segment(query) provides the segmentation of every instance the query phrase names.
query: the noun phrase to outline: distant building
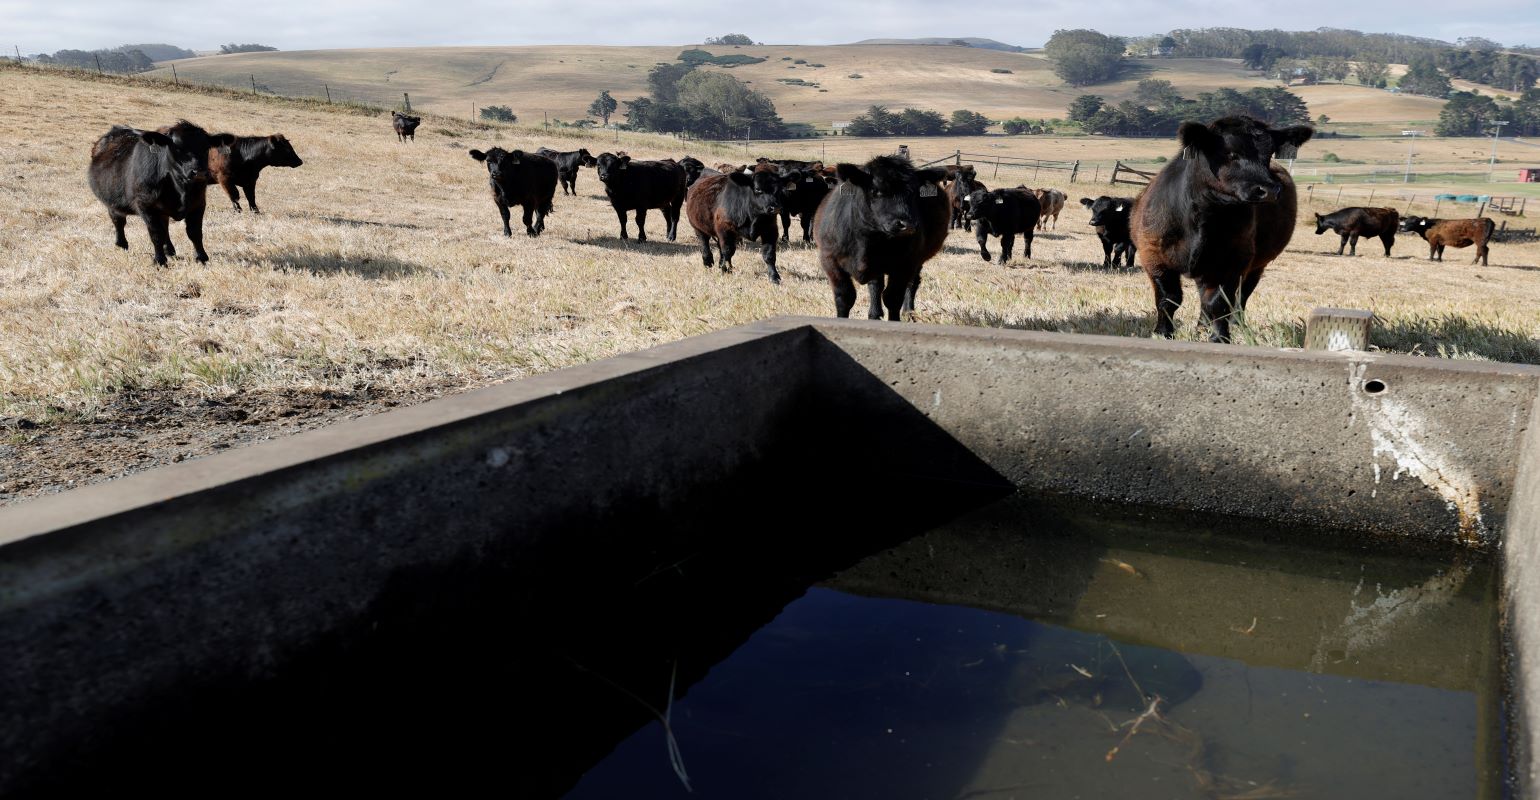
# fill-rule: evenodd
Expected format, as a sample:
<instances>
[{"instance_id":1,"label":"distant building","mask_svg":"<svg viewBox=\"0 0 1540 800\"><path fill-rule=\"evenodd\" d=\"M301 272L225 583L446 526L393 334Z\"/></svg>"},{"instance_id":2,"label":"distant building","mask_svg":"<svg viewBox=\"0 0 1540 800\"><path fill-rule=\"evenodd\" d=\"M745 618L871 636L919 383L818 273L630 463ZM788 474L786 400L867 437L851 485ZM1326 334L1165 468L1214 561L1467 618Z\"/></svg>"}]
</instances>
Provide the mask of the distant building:
<instances>
[{"instance_id":1,"label":"distant building","mask_svg":"<svg viewBox=\"0 0 1540 800\"><path fill-rule=\"evenodd\" d=\"M1522 183L1540 183L1540 167L1532 167L1528 168L1520 168L1518 180Z\"/></svg>"}]
</instances>

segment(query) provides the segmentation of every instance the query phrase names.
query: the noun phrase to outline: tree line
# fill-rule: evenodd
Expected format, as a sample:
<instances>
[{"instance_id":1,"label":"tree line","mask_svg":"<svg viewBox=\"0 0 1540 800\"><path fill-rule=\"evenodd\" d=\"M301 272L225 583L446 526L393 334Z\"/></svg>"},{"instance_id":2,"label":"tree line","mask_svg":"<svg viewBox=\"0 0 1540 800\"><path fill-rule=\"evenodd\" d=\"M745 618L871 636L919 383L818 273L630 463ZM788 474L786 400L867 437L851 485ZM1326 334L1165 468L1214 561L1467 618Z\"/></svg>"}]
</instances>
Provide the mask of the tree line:
<instances>
[{"instance_id":1,"label":"tree line","mask_svg":"<svg viewBox=\"0 0 1540 800\"><path fill-rule=\"evenodd\" d=\"M906 108L896 113L880 105L873 105L864 113L853 118L845 130L847 135L880 137L885 136L909 136L982 135L990 124L989 119L981 114L964 109L954 111L949 118L936 111Z\"/></svg>"},{"instance_id":2,"label":"tree line","mask_svg":"<svg viewBox=\"0 0 1540 800\"><path fill-rule=\"evenodd\" d=\"M700 71L692 60L656 65L648 74L649 95L625 102L627 126L637 130L665 133L681 133L703 138L733 138L744 136L759 138L778 138L786 135L787 128L769 97L725 73Z\"/></svg>"},{"instance_id":3,"label":"tree line","mask_svg":"<svg viewBox=\"0 0 1540 800\"><path fill-rule=\"evenodd\" d=\"M1137 85L1134 98L1113 106L1097 95L1079 95L1069 106L1068 118L1089 133L1109 135L1133 135L1172 136L1182 122L1188 120L1210 120L1243 113L1274 125L1309 123L1310 119L1307 105L1303 99L1283 88L1256 88L1243 92L1228 88L1202 93L1191 99L1182 97L1170 81L1159 79L1145 79Z\"/></svg>"},{"instance_id":4,"label":"tree line","mask_svg":"<svg viewBox=\"0 0 1540 800\"><path fill-rule=\"evenodd\" d=\"M1492 97L1468 92L1455 92L1451 94L1440 115L1435 132L1441 136L1477 136L1492 135L1492 121L1505 119L1509 124L1503 127L1502 134L1509 136L1540 136L1540 89L1530 88L1516 102L1499 104Z\"/></svg>"}]
</instances>

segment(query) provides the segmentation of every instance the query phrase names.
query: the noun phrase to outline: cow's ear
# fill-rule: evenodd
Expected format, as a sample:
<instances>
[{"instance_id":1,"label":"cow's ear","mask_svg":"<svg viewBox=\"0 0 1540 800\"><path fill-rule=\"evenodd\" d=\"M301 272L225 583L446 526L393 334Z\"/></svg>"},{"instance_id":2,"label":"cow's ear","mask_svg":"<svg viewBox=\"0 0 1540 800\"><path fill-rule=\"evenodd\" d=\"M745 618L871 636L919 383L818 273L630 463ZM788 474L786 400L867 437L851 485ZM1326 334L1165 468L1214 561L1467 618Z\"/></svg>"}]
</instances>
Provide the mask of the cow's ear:
<instances>
[{"instance_id":1,"label":"cow's ear","mask_svg":"<svg viewBox=\"0 0 1540 800\"><path fill-rule=\"evenodd\" d=\"M753 185L753 176L747 173L736 171L728 174L732 182L738 185L747 187Z\"/></svg>"},{"instance_id":2,"label":"cow's ear","mask_svg":"<svg viewBox=\"0 0 1540 800\"><path fill-rule=\"evenodd\" d=\"M511 152L506 160L511 164L515 165L519 164L524 154L523 151L517 149Z\"/></svg>"},{"instance_id":3,"label":"cow's ear","mask_svg":"<svg viewBox=\"0 0 1540 800\"><path fill-rule=\"evenodd\" d=\"M631 158L629 155L621 154L617 160L621 169L627 169Z\"/></svg>"},{"instance_id":4,"label":"cow's ear","mask_svg":"<svg viewBox=\"0 0 1540 800\"><path fill-rule=\"evenodd\" d=\"M485 161L488 155L477 149L469 149L469 154L474 160L481 161Z\"/></svg>"},{"instance_id":5,"label":"cow's ear","mask_svg":"<svg viewBox=\"0 0 1540 800\"><path fill-rule=\"evenodd\" d=\"M1178 140L1184 149L1184 157L1191 157L1188 153L1207 152L1222 146L1223 142L1221 137L1216 134L1204 124L1195 122L1184 122L1178 129Z\"/></svg>"},{"instance_id":6,"label":"cow's ear","mask_svg":"<svg viewBox=\"0 0 1540 800\"><path fill-rule=\"evenodd\" d=\"M1093 207L1094 203L1093 199L1088 198L1081 198L1079 202L1082 205L1087 208Z\"/></svg>"},{"instance_id":7,"label":"cow's ear","mask_svg":"<svg viewBox=\"0 0 1540 800\"><path fill-rule=\"evenodd\" d=\"M140 131L139 134L142 141L153 146L167 147L171 146L172 142L170 138L163 134L153 131Z\"/></svg>"},{"instance_id":8,"label":"cow's ear","mask_svg":"<svg viewBox=\"0 0 1540 800\"><path fill-rule=\"evenodd\" d=\"M1284 129L1271 129L1269 132L1274 144L1275 151L1287 145L1297 147L1308 141L1312 136L1314 132L1310 126L1292 126Z\"/></svg>"},{"instance_id":9,"label":"cow's ear","mask_svg":"<svg viewBox=\"0 0 1540 800\"><path fill-rule=\"evenodd\" d=\"M856 165L847 163L839 163L836 168L837 175L842 181L850 183L864 189L872 186L872 175Z\"/></svg>"},{"instance_id":10,"label":"cow's ear","mask_svg":"<svg viewBox=\"0 0 1540 800\"><path fill-rule=\"evenodd\" d=\"M939 182L946 179L946 171L942 168L928 168L916 172L916 177L923 182Z\"/></svg>"},{"instance_id":11,"label":"cow's ear","mask_svg":"<svg viewBox=\"0 0 1540 800\"><path fill-rule=\"evenodd\" d=\"M234 144L236 139L235 135L228 133L220 133L212 136L211 139L213 146L230 146Z\"/></svg>"}]
</instances>

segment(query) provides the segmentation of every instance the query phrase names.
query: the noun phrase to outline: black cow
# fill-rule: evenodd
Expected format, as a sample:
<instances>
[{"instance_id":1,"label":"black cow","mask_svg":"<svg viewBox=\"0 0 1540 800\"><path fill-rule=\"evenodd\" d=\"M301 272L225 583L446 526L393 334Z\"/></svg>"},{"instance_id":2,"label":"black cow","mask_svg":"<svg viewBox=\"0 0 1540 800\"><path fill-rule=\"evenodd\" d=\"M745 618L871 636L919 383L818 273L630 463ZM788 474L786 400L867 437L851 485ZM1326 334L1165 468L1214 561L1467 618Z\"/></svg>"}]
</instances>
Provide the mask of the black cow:
<instances>
[{"instance_id":1,"label":"black cow","mask_svg":"<svg viewBox=\"0 0 1540 800\"><path fill-rule=\"evenodd\" d=\"M942 169L947 169L951 180L946 186L951 208L950 228L962 228L971 233L972 227L966 209L969 196L974 192L988 189L984 184L975 180L976 171L971 164L959 168L950 166Z\"/></svg>"},{"instance_id":2,"label":"black cow","mask_svg":"<svg viewBox=\"0 0 1540 800\"><path fill-rule=\"evenodd\" d=\"M1135 199L1123 197L1116 198L1103 195L1095 199L1083 198L1079 202L1091 212L1090 223L1094 228L1101 242L1104 252L1104 267L1113 267L1126 257L1126 265L1133 268L1136 248L1132 240L1130 230L1130 217Z\"/></svg>"},{"instance_id":3,"label":"black cow","mask_svg":"<svg viewBox=\"0 0 1540 800\"><path fill-rule=\"evenodd\" d=\"M689 191L685 206L686 214L699 239L704 264L709 268L713 263L711 243L716 240L721 258L720 266L723 272L730 271L739 238L762 243L761 252L771 283L781 283L776 266L777 235L776 215L780 210L780 195L784 180L768 169L751 173L736 172L702 177Z\"/></svg>"},{"instance_id":4,"label":"black cow","mask_svg":"<svg viewBox=\"0 0 1540 800\"><path fill-rule=\"evenodd\" d=\"M228 134L212 135L186 120L154 132L115 125L93 145L87 179L93 192L106 207L116 231L115 245L128 249L125 228L127 215L138 215L144 222L154 248L154 262L163 267L176 252L169 235L169 220L185 220L186 233L195 248L196 260L202 264L209 259L203 245L202 228L207 186L211 178L207 165L210 148L232 144L235 138Z\"/></svg>"},{"instance_id":5,"label":"black cow","mask_svg":"<svg viewBox=\"0 0 1540 800\"><path fill-rule=\"evenodd\" d=\"M800 217L803 242L811 242L814 217L818 208L837 182L827 178L822 174L821 170L798 169L783 173L784 184L780 214L782 233L781 242L790 244L791 216L795 215Z\"/></svg>"},{"instance_id":6,"label":"black cow","mask_svg":"<svg viewBox=\"0 0 1540 800\"><path fill-rule=\"evenodd\" d=\"M392 111L392 125L398 136L398 142L403 142L409 139L415 142L415 131L421 122L421 117L411 116L400 112Z\"/></svg>"},{"instance_id":7,"label":"black cow","mask_svg":"<svg viewBox=\"0 0 1540 800\"><path fill-rule=\"evenodd\" d=\"M544 156L516 150L511 152L495 147L486 152L474 149L468 151L471 157L486 164L492 196L502 219L505 236L511 236L510 217L510 206L520 205L523 211L522 220L530 237L537 236L545 229L544 218L552 211L557 179L557 165L553 160Z\"/></svg>"},{"instance_id":8,"label":"black cow","mask_svg":"<svg viewBox=\"0 0 1540 800\"><path fill-rule=\"evenodd\" d=\"M703 174L723 174L718 171L710 169L700 160L688 155L676 162L686 171L686 187L688 188L694 185Z\"/></svg>"},{"instance_id":9,"label":"black cow","mask_svg":"<svg viewBox=\"0 0 1540 800\"><path fill-rule=\"evenodd\" d=\"M1003 265L1009 261L1016 236L1023 236L1023 257L1030 259L1032 241L1041 211L1041 202L1033 191L1025 188L974 191L968 198L968 217L977 224L976 237L982 258L987 262L992 260L987 248L988 236L995 235L1001 238L999 263Z\"/></svg>"},{"instance_id":10,"label":"black cow","mask_svg":"<svg viewBox=\"0 0 1540 800\"><path fill-rule=\"evenodd\" d=\"M1379 237L1385 249L1385 255L1389 258L1400 222L1400 214L1396 209L1383 207L1347 207L1327 215L1316 214L1316 234L1320 235L1330 228L1341 236L1338 255L1342 255L1344 250L1350 246L1349 255L1356 256L1356 245L1360 237Z\"/></svg>"},{"instance_id":11,"label":"black cow","mask_svg":"<svg viewBox=\"0 0 1540 800\"><path fill-rule=\"evenodd\" d=\"M211 148L208 157L208 166L213 177L227 193L236 212L241 212L239 190L244 190L248 205L253 213L260 213L255 197L255 186L262 169L269 166L297 168L304 163L282 133L264 137L235 137L232 144Z\"/></svg>"},{"instance_id":12,"label":"black cow","mask_svg":"<svg viewBox=\"0 0 1540 800\"><path fill-rule=\"evenodd\" d=\"M936 184L946 176L941 168L916 170L906 156L878 156L864 165L840 164L836 167L840 182L819 208L814 221L821 265L832 286L838 317L848 317L856 297L855 282L869 286L869 319L881 319L885 304L888 320L899 320L904 309L912 312L923 265L943 248L950 219L949 199Z\"/></svg>"},{"instance_id":13,"label":"black cow","mask_svg":"<svg viewBox=\"0 0 1540 800\"><path fill-rule=\"evenodd\" d=\"M1152 283L1156 302L1156 334L1170 338L1174 333L1174 314L1182 302L1181 276L1190 275L1201 293L1201 316L1209 322L1211 341L1230 342L1230 318L1237 309L1244 309L1269 263L1282 253L1294 233L1297 201L1293 178L1272 158L1279 149L1300 146L1311 138L1314 130L1304 125L1275 129L1252 117L1225 117L1208 124L1184 122L1176 133L1182 147L1175 158L1166 164L1136 200L1130 223L1141 265Z\"/></svg>"},{"instance_id":14,"label":"black cow","mask_svg":"<svg viewBox=\"0 0 1540 800\"><path fill-rule=\"evenodd\" d=\"M598 161L584 148L574 151L563 152L543 147L535 151L538 155L546 157L554 161L557 167L559 179L564 195L570 194L576 196L576 180L580 167L595 167Z\"/></svg>"},{"instance_id":15,"label":"black cow","mask_svg":"<svg viewBox=\"0 0 1540 800\"><path fill-rule=\"evenodd\" d=\"M666 220L667 240L675 242L679 218L686 194L686 174L684 168L672 160L658 161L633 161L629 155L604 153L597 158L598 177L605 186L607 195L619 219L622 240L628 239L626 212L634 209L639 242L646 242L645 221L647 209L660 208Z\"/></svg>"}]
</instances>

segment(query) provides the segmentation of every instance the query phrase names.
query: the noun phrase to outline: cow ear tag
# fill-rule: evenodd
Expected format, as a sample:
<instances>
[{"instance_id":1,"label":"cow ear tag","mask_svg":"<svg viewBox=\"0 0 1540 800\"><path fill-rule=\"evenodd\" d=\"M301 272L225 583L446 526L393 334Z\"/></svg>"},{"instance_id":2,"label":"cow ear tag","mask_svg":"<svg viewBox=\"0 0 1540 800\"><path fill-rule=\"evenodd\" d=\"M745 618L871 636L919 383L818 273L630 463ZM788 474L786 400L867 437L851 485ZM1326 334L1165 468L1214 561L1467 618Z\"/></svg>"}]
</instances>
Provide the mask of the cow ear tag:
<instances>
[{"instance_id":1,"label":"cow ear tag","mask_svg":"<svg viewBox=\"0 0 1540 800\"><path fill-rule=\"evenodd\" d=\"M924 197L933 197L937 196L938 192L937 188L932 184L926 183L921 186L919 192L919 196Z\"/></svg>"},{"instance_id":2,"label":"cow ear tag","mask_svg":"<svg viewBox=\"0 0 1540 800\"><path fill-rule=\"evenodd\" d=\"M996 198L995 200L995 204L1004 204L1005 202L1003 198Z\"/></svg>"}]
</instances>

